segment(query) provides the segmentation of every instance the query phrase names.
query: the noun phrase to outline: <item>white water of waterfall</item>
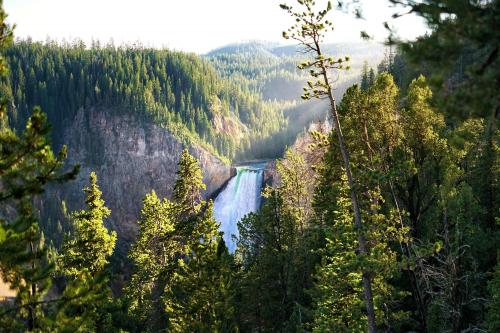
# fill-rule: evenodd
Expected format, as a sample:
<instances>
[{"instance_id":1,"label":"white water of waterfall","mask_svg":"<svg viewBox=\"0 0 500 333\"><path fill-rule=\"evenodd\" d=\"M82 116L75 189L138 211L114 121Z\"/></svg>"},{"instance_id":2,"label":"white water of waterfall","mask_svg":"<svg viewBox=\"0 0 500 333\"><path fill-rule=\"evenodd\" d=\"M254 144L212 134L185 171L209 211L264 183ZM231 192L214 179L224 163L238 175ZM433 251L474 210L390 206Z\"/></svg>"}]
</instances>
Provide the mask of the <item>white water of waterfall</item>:
<instances>
[{"instance_id":1,"label":"white water of waterfall","mask_svg":"<svg viewBox=\"0 0 500 333\"><path fill-rule=\"evenodd\" d=\"M230 253L234 253L236 246L236 242L232 236L239 237L237 223L246 215L251 212L255 212L259 209L261 200L261 193L263 178L263 164L256 164L256 165L237 167L237 174L229 182L222 192L216 198L214 204L214 217L220 224L220 230L224 232L224 240Z\"/></svg>"}]
</instances>

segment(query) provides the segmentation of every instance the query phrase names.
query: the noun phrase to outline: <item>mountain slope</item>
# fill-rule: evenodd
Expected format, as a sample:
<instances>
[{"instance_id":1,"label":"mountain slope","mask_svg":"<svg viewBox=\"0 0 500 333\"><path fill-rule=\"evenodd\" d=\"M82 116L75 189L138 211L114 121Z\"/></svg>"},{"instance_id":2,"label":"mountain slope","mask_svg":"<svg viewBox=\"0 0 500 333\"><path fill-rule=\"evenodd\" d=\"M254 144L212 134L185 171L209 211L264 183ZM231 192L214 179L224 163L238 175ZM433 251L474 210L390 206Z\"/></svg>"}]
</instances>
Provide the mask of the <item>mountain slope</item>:
<instances>
[{"instance_id":1,"label":"mountain slope","mask_svg":"<svg viewBox=\"0 0 500 333\"><path fill-rule=\"evenodd\" d=\"M153 123L144 123L132 114L119 114L103 107L93 107L79 110L71 123L62 130L61 139L68 144L68 165L81 164L81 170L76 180L66 184L51 187L38 204L41 209L43 227L47 235L61 235L60 231L66 228L60 202L64 201L69 211L84 208L84 194L81 189L87 184L90 171L96 172L106 205L112 210L111 216L107 221L108 227L118 232L118 254L124 254L129 244L135 239L137 228L136 220L138 219L143 197L153 189L161 197L170 197L174 185L179 158L185 145L168 131ZM196 144L191 144L189 150L199 161L204 175L204 181L207 186L204 196L209 197L223 185L231 176L231 168L204 148Z\"/></svg>"},{"instance_id":2,"label":"mountain slope","mask_svg":"<svg viewBox=\"0 0 500 333\"><path fill-rule=\"evenodd\" d=\"M292 145L297 135L308 128L311 123L324 120L329 107L321 101L313 100L305 102L300 99L304 87L309 79L307 71L301 71L297 69L297 65L308 57L298 46L281 46L277 43L259 42L249 42L229 45L214 50L205 55L206 59L212 63L221 76L234 84L261 96L263 100L275 102L282 110L287 125L280 130L265 138L252 151L254 156L265 158L281 155L285 146ZM380 44L365 42L363 43L349 43L327 44L323 47L326 53L335 57L350 56L350 70L339 72L335 84L334 94L339 102L346 89L350 86L359 82L364 62L371 66L375 67L384 56L384 47Z\"/></svg>"},{"instance_id":3,"label":"mountain slope","mask_svg":"<svg viewBox=\"0 0 500 333\"><path fill-rule=\"evenodd\" d=\"M216 154L230 159L253 138L265 137L281 129L284 125L282 114L275 104L265 102L256 94L221 78L212 65L195 54L134 47L95 46L88 48L77 42L72 44L34 43L28 40L16 43L5 53L11 69L10 79L1 86L11 103L11 117L15 125L24 123L34 105L40 105L47 114L54 127L54 140L59 144L60 131L71 122L80 108L103 106L111 112L133 113L146 122L152 121L167 129L183 142L199 144ZM220 131L221 127L214 126L214 120L240 124L237 135Z\"/></svg>"},{"instance_id":4,"label":"mountain slope","mask_svg":"<svg viewBox=\"0 0 500 333\"><path fill-rule=\"evenodd\" d=\"M90 171L96 171L104 198L113 213L107 225L118 232L120 253L124 253L127 246L134 239L137 219L143 196L153 189L161 196L170 196L176 174L179 155L184 147L189 147L191 153L199 159L207 186L206 197L210 196L230 178L231 170L228 162L238 150L249 146L251 140L257 141L281 129L285 123L281 112L276 104L262 101L259 96L220 77L211 64L196 55L170 51L127 47L122 48L94 46L90 49L79 43L68 45L34 43L21 40L6 51L11 74L0 86L9 103L10 121L18 128L24 124L34 106L40 105L53 126L52 137L56 150L63 144L68 144L68 165L81 164L81 172L77 180L68 184L52 187L38 202L43 227L49 238L57 242L67 225L61 205L64 200L69 211L83 208L83 189Z\"/></svg>"}]
</instances>

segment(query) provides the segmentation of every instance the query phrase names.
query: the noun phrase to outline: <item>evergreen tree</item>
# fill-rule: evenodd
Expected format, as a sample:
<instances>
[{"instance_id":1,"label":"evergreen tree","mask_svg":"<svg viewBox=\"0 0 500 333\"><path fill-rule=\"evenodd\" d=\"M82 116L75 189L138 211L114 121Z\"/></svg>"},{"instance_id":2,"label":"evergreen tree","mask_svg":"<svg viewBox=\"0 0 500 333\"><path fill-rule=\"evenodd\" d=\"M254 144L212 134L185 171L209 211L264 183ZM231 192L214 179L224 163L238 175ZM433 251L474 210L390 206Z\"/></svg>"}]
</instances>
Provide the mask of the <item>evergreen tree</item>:
<instances>
[{"instance_id":1,"label":"evergreen tree","mask_svg":"<svg viewBox=\"0 0 500 333\"><path fill-rule=\"evenodd\" d=\"M362 294L362 287L359 268L355 266L356 260L356 233L352 226L350 210L350 203L344 192L344 197L337 196L337 206L329 210L334 225L327 226L326 235L328 241L325 254L316 276L317 281L314 296L315 307L314 320L312 332L366 332L366 318L361 300ZM328 214L325 210L321 214ZM343 191L345 192L345 185Z\"/></svg>"},{"instance_id":2,"label":"evergreen tree","mask_svg":"<svg viewBox=\"0 0 500 333\"><path fill-rule=\"evenodd\" d=\"M263 140L283 130L287 123L283 110L287 105L280 102L262 99L260 93L241 83L242 78L222 79L214 66L205 59L196 55L166 50L157 50L130 46L117 48L110 45L93 49L84 47L77 41L71 43L57 43L53 41L42 43L29 40L19 40L6 50L7 61L14 70L0 85L0 89L11 106L13 126L19 129L26 120L30 109L39 104L47 113L49 121L54 125L53 140L56 145L63 144L59 140L67 122L72 121L76 114L87 116L89 107L98 105L103 107L101 112L130 114L142 120L151 121L166 128L180 141L192 144L198 144L228 161L237 151L241 151L243 139ZM230 132L217 125L227 123L236 125ZM211 108L215 99L220 102L216 112ZM224 147L219 145L219 140L225 140ZM91 158L99 158L93 154Z\"/></svg>"},{"instance_id":3,"label":"evergreen tree","mask_svg":"<svg viewBox=\"0 0 500 333\"><path fill-rule=\"evenodd\" d=\"M32 202L34 196L42 193L46 184L66 181L75 177L78 167L67 173L61 172L66 156L65 146L57 156L52 152L48 138L50 127L47 123L46 117L38 107L34 109L26 124L24 131L19 135L10 127L7 112L7 96L2 94L0 102L0 171L2 187L0 193L0 201L5 214L0 221L0 276L16 293L15 302L2 304L0 312L0 327L10 331L41 331L49 326L53 317L46 314L50 304L66 302L61 299L48 300L44 298L51 284L51 275L54 269L53 259L49 257L43 234L39 230L38 220ZM0 48L3 54L5 48L10 42L12 37L11 27L5 23L6 15L0 1ZM2 54L0 58L0 75L4 78L7 73L7 65Z\"/></svg>"},{"instance_id":4,"label":"evergreen tree","mask_svg":"<svg viewBox=\"0 0 500 333\"><path fill-rule=\"evenodd\" d=\"M198 161L194 157L190 155L188 150L184 148L179 161L179 165L177 173L177 178L174 186L173 197L174 202L178 205L179 211L182 214L193 214L198 212L201 207L201 190L207 188L203 182L203 175Z\"/></svg>"},{"instance_id":5,"label":"evergreen tree","mask_svg":"<svg viewBox=\"0 0 500 333\"><path fill-rule=\"evenodd\" d=\"M362 90L367 90L370 85L369 79L369 75L368 64L366 60L365 60L363 64L362 74L361 87Z\"/></svg>"},{"instance_id":6,"label":"evergreen tree","mask_svg":"<svg viewBox=\"0 0 500 333\"><path fill-rule=\"evenodd\" d=\"M234 309L231 303L232 285L231 258L218 230L218 225L212 215L213 208L211 202L196 219L190 239L186 247L186 256L178 260L178 267L165 291L164 302L169 321L169 332L237 332L237 327L233 318Z\"/></svg>"},{"instance_id":7,"label":"evergreen tree","mask_svg":"<svg viewBox=\"0 0 500 333\"><path fill-rule=\"evenodd\" d=\"M76 293L80 292L83 296L74 300L62 307L57 317L59 323L65 322L66 329L81 332L104 330L109 324L109 315L103 311L107 303L111 301L111 293L107 285L108 281L107 267L109 263L108 259L112 254L115 246L116 238L116 232L109 233L104 224L104 219L110 216L110 210L106 207L97 183L96 173L92 172L89 177L90 186L83 189L86 194L85 202L88 209L71 213L70 218L72 225L72 232L67 234L61 248L60 263L60 271L67 280L63 294L64 298L72 299ZM56 325L52 329L57 331L60 327Z\"/></svg>"},{"instance_id":8,"label":"evergreen tree","mask_svg":"<svg viewBox=\"0 0 500 333\"><path fill-rule=\"evenodd\" d=\"M368 86L372 86L374 84L375 80L375 73L373 69L374 68L370 68L368 79Z\"/></svg>"},{"instance_id":9,"label":"evergreen tree","mask_svg":"<svg viewBox=\"0 0 500 333\"><path fill-rule=\"evenodd\" d=\"M137 323L139 330L148 330L159 329L165 326L166 317L160 299L166 284L168 283L172 273L176 266L176 258L183 248L175 231L174 208L172 203L167 199L160 200L154 191L145 196L139 222L139 234L129 253L129 257L134 265L131 279L126 288L126 296L128 300L129 312Z\"/></svg>"},{"instance_id":10,"label":"evergreen tree","mask_svg":"<svg viewBox=\"0 0 500 333\"><path fill-rule=\"evenodd\" d=\"M314 186L314 181L302 156L287 150L286 157L276 163L277 176L275 180L276 188L266 188L263 194L266 201L260 212L246 216L238 225L240 235L237 252L242 261L242 274L240 283L243 288L239 308L245 310L241 319L244 330L253 331L302 332L311 318L309 311L311 300L307 290L312 287L312 272L318 260L311 250L315 248L315 232L310 230L309 221L312 215L309 189Z\"/></svg>"},{"instance_id":11,"label":"evergreen tree","mask_svg":"<svg viewBox=\"0 0 500 333\"><path fill-rule=\"evenodd\" d=\"M474 301L481 297L487 297L484 277L495 269L498 239L498 226L494 223L499 211L498 201L493 193L498 193L498 92L495 88L498 84L498 28L499 1L474 2L431 0L422 5L411 1L391 1L406 6L414 13L424 19L431 29L430 33L416 40L403 43L397 41L409 63L428 70L432 75L429 80L434 93L433 101L444 115L448 124L454 124L447 137L448 149L441 157L443 163L438 170L441 174L433 180L439 189L420 224L427 225L431 233L439 232L438 238L427 235L423 239L436 243L441 250L434 261L429 259L430 274L440 273L431 288L437 288L438 292L431 291L431 311L434 317L430 323L436 328L454 331L481 327L483 309L481 302ZM463 293L463 280L476 282L480 285L467 283L469 293ZM433 187L426 184L420 188L433 193Z\"/></svg>"},{"instance_id":12,"label":"evergreen tree","mask_svg":"<svg viewBox=\"0 0 500 333\"><path fill-rule=\"evenodd\" d=\"M313 59L300 64L298 69L309 69L313 80L308 82L308 87L304 88L303 98L307 99L324 97L328 99L333 125L339 146L345 172L351 194L355 226L359 233L358 248L360 256L365 256L368 251L366 240L362 232L363 225L358 195L354 182L349 155L349 151L345 143L335 99L332 92L332 80L328 73L335 69L350 69L343 63L349 61L348 57L336 59L326 56L321 49L325 34L329 30L333 30L333 24L328 20L326 15L332 10L332 5L329 0L325 10L315 11L315 2L311 0L297 0L303 10L296 11L290 6L282 3L281 8L287 11L298 22L282 34L285 39L291 38L297 40L307 51L313 55ZM369 333L376 332L376 319L373 301L372 282L373 276L366 270L361 277L363 284L365 306L366 306Z\"/></svg>"},{"instance_id":13,"label":"evergreen tree","mask_svg":"<svg viewBox=\"0 0 500 333\"><path fill-rule=\"evenodd\" d=\"M88 209L71 213L72 231L67 237L62 247L62 269L65 275L71 278L76 278L88 272L92 277L96 277L99 273L103 272L108 264L108 258L112 255L116 241L116 232L109 232L104 225L105 219L110 216L111 212L105 205L104 201L101 197L102 193L97 184L97 177L95 172L91 172L89 178L89 187L84 188L84 193L86 194L85 203Z\"/></svg>"},{"instance_id":14,"label":"evergreen tree","mask_svg":"<svg viewBox=\"0 0 500 333\"><path fill-rule=\"evenodd\" d=\"M473 1L465 2L453 0L428 0L424 5L411 0L391 0L391 2L406 7L414 14L420 16L431 29L430 33L413 41L401 42L393 32L390 36L390 41L399 44L405 55L412 63L427 68L432 75L431 81L436 97L441 102L440 107L455 119L466 119L472 116L490 118L494 122L498 121L498 112L497 89L499 74L499 61L497 40L499 39L499 33L497 28L499 7L498 1Z\"/></svg>"},{"instance_id":15,"label":"evergreen tree","mask_svg":"<svg viewBox=\"0 0 500 333\"><path fill-rule=\"evenodd\" d=\"M226 248L218 231L218 224L213 217L213 207L211 202L207 204L201 197L201 190L205 189L201 168L198 161L185 149L182 153L178 166L177 178L174 188L173 198L175 218L175 234L181 246L181 252L176 255L175 268L171 273L169 282L165 286L163 300L168 318L168 329L175 332L196 332L231 331L235 329L232 319L232 312L230 300L230 291L231 275L228 265L231 261Z\"/></svg>"},{"instance_id":16,"label":"evergreen tree","mask_svg":"<svg viewBox=\"0 0 500 333\"><path fill-rule=\"evenodd\" d=\"M427 286L422 271L423 265L422 258L414 253L418 251L415 244L427 237L425 223L423 223L430 206L435 204L437 193L434 183L440 178L439 172L446 149L446 140L442 137L445 124L443 117L434 110L431 105L432 94L424 77L420 76L417 80L413 81L408 89L408 93L404 101L404 107L401 111L401 122L403 137L397 152L394 157L395 161L401 161L395 168L396 176L391 186L391 192L394 196L394 202L404 213L401 219L402 223L409 228L409 242L402 247L403 255L410 260L405 269L410 282L412 295L419 318L420 329L426 333L428 318L427 310L428 302ZM431 228L427 231L434 233L435 229Z\"/></svg>"},{"instance_id":17,"label":"evergreen tree","mask_svg":"<svg viewBox=\"0 0 500 333\"><path fill-rule=\"evenodd\" d=\"M207 204L202 200L201 191L205 186L202 181L202 173L197 160L184 149L179 162L176 182L174 187L173 202L166 199L160 200L153 191L145 197L141 215L139 236L129 255L134 264L134 273L126 289L130 313L135 320L137 329L141 331L167 329L174 332L228 332L236 330L232 305L232 258L228 253L212 214L212 203Z\"/></svg>"},{"instance_id":18,"label":"evergreen tree","mask_svg":"<svg viewBox=\"0 0 500 333\"><path fill-rule=\"evenodd\" d=\"M317 215L318 222L325 230L327 241L318 275L318 282L316 286L316 302L314 330L319 332L336 331L367 331L367 318L362 308L363 304L360 298L363 290L360 278L365 268L373 278L374 307L377 317L377 327L386 329L403 322L403 313L397 310L395 306L399 292L391 283L399 274L397 252L392 249L405 243L405 235L407 228L401 225L399 219L400 213L391 203L391 197L386 191L390 189L392 171L389 166L392 156L400 141L402 133L398 123L397 105L398 91L390 75L384 73L378 77L374 85L365 92L355 86L348 89L339 108L340 113L344 118L344 133L353 167L357 187L363 195L360 198L361 213L366 223L363 233L369 247L366 256L359 256L357 249L356 229L346 224L353 222L348 218L352 212L345 204L349 197L346 191L346 179L341 177L342 173L338 161L338 147L332 143L323 163L320 167L322 177L316 193L314 203ZM331 207L330 202L337 204Z\"/></svg>"}]
</instances>

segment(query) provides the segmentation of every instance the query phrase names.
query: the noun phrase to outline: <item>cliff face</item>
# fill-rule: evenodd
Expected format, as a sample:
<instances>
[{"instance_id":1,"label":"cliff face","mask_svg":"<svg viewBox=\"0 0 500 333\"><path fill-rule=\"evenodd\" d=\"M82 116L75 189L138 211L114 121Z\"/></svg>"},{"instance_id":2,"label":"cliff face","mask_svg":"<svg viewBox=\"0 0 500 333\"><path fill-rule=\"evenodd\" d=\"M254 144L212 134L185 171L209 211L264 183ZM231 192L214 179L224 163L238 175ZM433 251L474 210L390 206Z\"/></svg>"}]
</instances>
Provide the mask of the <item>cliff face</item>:
<instances>
[{"instance_id":1,"label":"cliff face","mask_svg":"<svg viewBox=\"0 0 500 333\"><path fill-rule=\"evenodd\" d=\"M103 197L112 212L111 218L107 220L108 227L117 231L119 238L118 247L122 251L134 240L137 230L136 221L139 215L144 195L154 189L160 197L170 197L176 177L177 165L183 145L166 130L153 124L139 121L132 116L122 115L113 115L109 110L92 109L79 112L70 126L66 126L63 138L68 147L68 165L81 164L81 170L77 180L51 188L45 196L49 198L46 202L54 202L67 201L69 211L82 208L84 201L83 187L87 185L89 172L96 171L99 185L103 193ZM231 176L230 167L201 147L192 145L189 152L198 159L204 174L204 181L207 186L204 196L208 197L223 185ZM54 209L52 205L52 210L42 203L42 216L44 208L49 216Z\"/></svg>"}]
</instances>

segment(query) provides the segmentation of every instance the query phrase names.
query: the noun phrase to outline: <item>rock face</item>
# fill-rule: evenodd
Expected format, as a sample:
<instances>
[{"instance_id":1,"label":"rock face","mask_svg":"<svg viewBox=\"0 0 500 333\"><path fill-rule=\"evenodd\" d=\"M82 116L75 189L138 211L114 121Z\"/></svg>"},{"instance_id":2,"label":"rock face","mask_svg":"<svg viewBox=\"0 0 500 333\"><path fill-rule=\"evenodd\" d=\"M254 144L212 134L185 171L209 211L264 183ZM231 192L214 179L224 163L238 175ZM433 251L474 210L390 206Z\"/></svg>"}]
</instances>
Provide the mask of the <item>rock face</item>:
<instances>
[{"instance_id":1,"label":"rock face","mask_svg":"<svg viewBox=\"0 0 500 333\"><path fill-rule=\"evenodd\" d=\"M109 110L95 108L79 112L72 124L65 129L63 140L68 146L68 165L81 164L81 170L77 180L51 188L46 195L50 200L44 201L59 202L63 200L67 202L69 211L83 208L84 194L81 189L87 184L89 173L95 171L98 177L98 183L103 193L103 197L112 212L111 218L107 221L110 228L117 231L119 237L118 248L122 252L134 240L137 230L137 223L144 195L153 190L161 197L170 197L176 177L177 164L184 145L165 129L151 123L142 122L130 115L117 115ZM209 197L223 185L231 176L231 168L202 147L190 146L190 153L198 159L204 174L204 181L207 186L204 196Z\"/></svg>"}]
</instances>

